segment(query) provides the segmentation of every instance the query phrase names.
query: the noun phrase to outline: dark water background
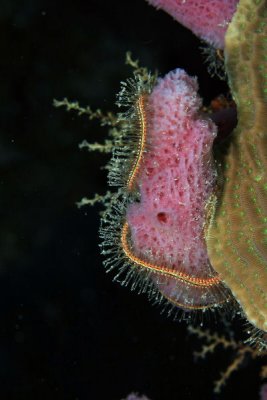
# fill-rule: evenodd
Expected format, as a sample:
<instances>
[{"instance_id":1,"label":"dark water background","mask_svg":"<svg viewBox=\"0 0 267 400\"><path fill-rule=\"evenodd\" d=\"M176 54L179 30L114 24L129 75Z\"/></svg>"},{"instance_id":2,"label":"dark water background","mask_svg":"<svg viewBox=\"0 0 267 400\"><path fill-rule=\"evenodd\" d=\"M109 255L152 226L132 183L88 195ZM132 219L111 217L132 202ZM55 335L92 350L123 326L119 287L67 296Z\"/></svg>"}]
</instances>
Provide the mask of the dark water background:
<instances>
[{"instance_id":1,"label":"dark water background","mask_svg":"<svg viewBox=\"0 0 267 400\"><path fill-rule=\"evenodd\" d=\"M199 49L200 41L162 12L157 12L142 0L130 1L64 0L3 0L0 5L1 91L0 182L1 226L0 235L0 400L120 400L132 391L146 393L152 400L215 399L258 398L258 368L256 363L248 364L231 378L220 398L212 394L212 383L232 359L233 354L221 351L195 364L192 352L200 347L201 342L189 336L184 324L170 320L147 301L146 296L140 296L112 282L111 276L105 274L98 248L99 207L77 210L75 203L83 197L106 192L106 174L100 167L108 160L100 155L78 150L78 144L84 139L95 141L104 136L106 130L86 119L52 107L53 98L79 100L81 104L114 111L115 94L119 89L119 83L130 75L131 69L123 64L126 51L131 50L134 58L139 58L142 64L163 74L179 66L186 69L189 74L198 76L201 94L207 103L215 96L228 90L226 85L208 75Z\"/></svg>"}]
</instances>

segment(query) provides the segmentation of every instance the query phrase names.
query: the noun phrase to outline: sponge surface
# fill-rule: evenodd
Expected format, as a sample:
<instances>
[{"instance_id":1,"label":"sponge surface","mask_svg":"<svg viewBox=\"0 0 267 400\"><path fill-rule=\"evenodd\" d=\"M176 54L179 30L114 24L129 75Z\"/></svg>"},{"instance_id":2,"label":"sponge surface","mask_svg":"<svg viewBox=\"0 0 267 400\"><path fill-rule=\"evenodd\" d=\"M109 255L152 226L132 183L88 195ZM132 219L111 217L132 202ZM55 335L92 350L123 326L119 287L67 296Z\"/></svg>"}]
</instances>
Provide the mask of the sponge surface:
<instances>
[{"instance_id":1,"label":"sponge surface","mask_svg":"<svg viewBox=\"0 0 267 400\"><path fill-rule=\"evenodd\" d=\"M217 48L224 48L224 39L225 33L235 11L237 6L238 0L147 0L149 3L157 8L162 9L171 15L175 19L195 33L198 36Z\"/></svg>"},{"instance_id":2,"label":"sponge surface","mask_svg":"<svg viewBox=\"0 0 267 400\"><path fill-rule=\"evenodd\" d=\"M132 245L135 254L142 259L195 277L206 278L215 275L209 263L204 235L204 226L206 215L206 204L214 189L216 177L212 157L212 144L217 132L214 124L199 113L201 101L197 94L198 85L195 79L188 76L183 70L177 69L158 81L149 98L146 109L148 125L147 142L147 151L143 158L140 175L137 182L140 194L140 202L133 203L128 206L126 218L130 228ZM188 289L187 299L180 299L183 295L172 278L166 278L165 283L160 283L162 292L171 297L175 295L177 301L193 305L195 301L194 297L203 297L202 304L211 300L207 292L197 289L198 293Z\"/></svg>"}]
</instances>

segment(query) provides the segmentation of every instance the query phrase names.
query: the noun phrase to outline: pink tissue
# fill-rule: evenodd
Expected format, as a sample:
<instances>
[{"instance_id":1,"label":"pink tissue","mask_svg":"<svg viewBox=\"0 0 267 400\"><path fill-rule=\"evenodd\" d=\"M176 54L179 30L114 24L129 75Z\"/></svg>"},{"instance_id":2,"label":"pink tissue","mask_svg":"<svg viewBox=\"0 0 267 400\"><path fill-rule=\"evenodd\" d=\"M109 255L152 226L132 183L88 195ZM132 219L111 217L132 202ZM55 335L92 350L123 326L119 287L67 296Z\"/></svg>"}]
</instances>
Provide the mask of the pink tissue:
<instances>
[{"instance_id":1,"label":"pink tissue","mask_svg":"<svg viewBox=\"0 0 267 400\"><path fill-rule=\"evenodd\" d=\"M198 36L212 45L217 48L224 49L224 39L225 33L235 11L237 6L238 0L146 0L152 5L159 9L162 9L171 15L171 16Z\"/></svg>"},{"instance_id":2,"label":"pink tissue","mask_svg":"<svg viewBox=\"0 0 267 400\"><path fill-rule=\"evenodd\" d=\"M205 206L209 197L214 189L215 177L212 155L212 147L216 132L215 124L199 112L202 103L200 98L197 94L198 86L196 79L189 77L182 69L176 69L160 79L149 97L147 109L148 131L147 144L148 150L145 154L140 174L137 181L141 196L140 201L128 206L127 219L131 233L131 239L135 254L139 257L155 264L164 266L197 277L209 277L213 273L209 261L203 232L206 214ZM160 291L168 297L175 297L175 301L192 306L196 303L204 304L214 301L212 292L203 294L203 292L193 293L190 286L187 293L175 293L179 289L176 282L171 279L160 285ZM201 295L202 299L196 298Z\"/></svg>"}]
</instances>

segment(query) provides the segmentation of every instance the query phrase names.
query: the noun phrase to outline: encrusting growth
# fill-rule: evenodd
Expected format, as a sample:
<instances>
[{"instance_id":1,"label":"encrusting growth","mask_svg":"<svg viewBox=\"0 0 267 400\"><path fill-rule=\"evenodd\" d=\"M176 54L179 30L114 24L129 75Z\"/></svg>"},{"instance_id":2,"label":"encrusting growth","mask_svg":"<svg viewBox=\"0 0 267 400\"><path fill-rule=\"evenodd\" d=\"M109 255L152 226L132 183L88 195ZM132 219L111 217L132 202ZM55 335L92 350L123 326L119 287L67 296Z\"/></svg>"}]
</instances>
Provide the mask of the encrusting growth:
<instances>
[{"instance_id":1,"label":"encrusting growth","mask_svg":"<svg viewBox=\"0 0 267 400\"><path fill-rule=\"evenodd\" d=\"M221 190L218 196L215 213L211 220L207 236L208 251L212 266L220 275L235 297L249 322L263 332L267 332L267 179L266 163L267 135L266 121L267 109L267 66L266 61L267 39L267 2L262 0L240 0L237 10L226 33L225 44L226 69L232 94L237 105L238 121L237 127L229 137L228 146L221 160L222 180ZM261 331L255 330L254 337L264 335Z\"/></svg>"}]
</instances>

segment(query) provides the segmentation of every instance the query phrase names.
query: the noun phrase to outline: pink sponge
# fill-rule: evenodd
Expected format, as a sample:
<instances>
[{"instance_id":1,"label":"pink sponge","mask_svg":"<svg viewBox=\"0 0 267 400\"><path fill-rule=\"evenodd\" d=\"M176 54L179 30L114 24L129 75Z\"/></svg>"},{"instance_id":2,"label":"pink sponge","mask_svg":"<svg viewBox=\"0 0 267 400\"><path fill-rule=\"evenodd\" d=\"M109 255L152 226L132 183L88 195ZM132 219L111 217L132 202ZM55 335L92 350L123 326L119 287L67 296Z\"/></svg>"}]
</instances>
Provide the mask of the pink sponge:
<instances>
[{"instance_id":1,"label":"pink sponge","mask_svg":"<svg viewBox=\"0 0 267 400\"><path fill-rule=\"evenodd\" d=\"M179 22L194 32L198 36L217 48L224 48L224 38L227 27L232 18L237 6L238 0L146 0L152 5L160 9L162 9L171 15Z\"/></svg>"},{"instance_id":2,"label":"pink sponge","mask_svg":"<svg viewBox=\"0 0 267 400\"><path fill-rule=\"evenodd\" d=\"M147 144L147 151L144 156L141 171L137 179L140 195L140 202L133 203L128 206L126 218L130 228L132 245L135 253L139 258L155 264L196 277L207 278L214 274L209 262L203 231L206 215L206 203L214 189L215 179L215 172L213 167L212 148L213 141L216 135L216 128L212 121L200 114L201 100L197 94L198 85L196 79L189 77L182 69L176 69L160 79L149 97L147 108L148 131ZM175 303L186 308L193 308L196 304L201 307L218 301L217 294L207 289L196 290L191 286L170 278L164 278L164 283L155 278L161 292Z\"/></svg>"}]
</instances>

